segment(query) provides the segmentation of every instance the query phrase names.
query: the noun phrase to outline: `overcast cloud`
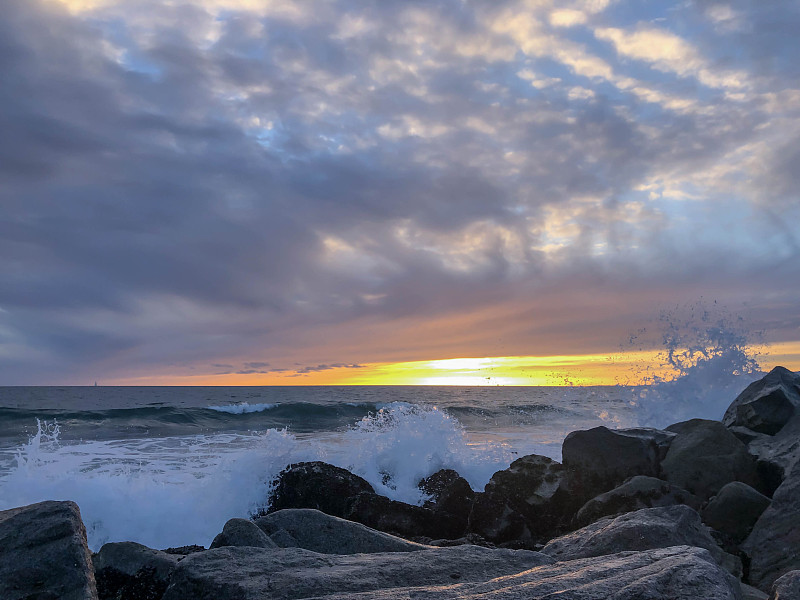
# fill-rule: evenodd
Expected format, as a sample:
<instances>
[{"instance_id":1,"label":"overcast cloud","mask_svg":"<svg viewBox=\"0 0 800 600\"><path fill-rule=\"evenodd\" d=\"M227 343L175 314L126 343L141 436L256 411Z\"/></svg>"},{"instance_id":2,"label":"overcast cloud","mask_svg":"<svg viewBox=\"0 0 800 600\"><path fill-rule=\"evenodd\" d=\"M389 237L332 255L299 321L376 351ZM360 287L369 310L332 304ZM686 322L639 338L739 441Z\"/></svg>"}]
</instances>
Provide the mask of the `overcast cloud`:
<instances>
[{"instance_id":1,"label":"overcast cloud","mask_svg":"<svg viewBox=\"0 0 800 600\"><path fill-rule=\"evenodd\" d=\"M655 3L596 0L562 2L194 0L4 0L0 37L0 384L73 383L157 374L308 372L372 362L478 356L585 353L611 351L635 328L669 304L716 298L736 313L740 308L769 341L800 341L800 6L796 1Z\"/></svg>"}]
</instances>

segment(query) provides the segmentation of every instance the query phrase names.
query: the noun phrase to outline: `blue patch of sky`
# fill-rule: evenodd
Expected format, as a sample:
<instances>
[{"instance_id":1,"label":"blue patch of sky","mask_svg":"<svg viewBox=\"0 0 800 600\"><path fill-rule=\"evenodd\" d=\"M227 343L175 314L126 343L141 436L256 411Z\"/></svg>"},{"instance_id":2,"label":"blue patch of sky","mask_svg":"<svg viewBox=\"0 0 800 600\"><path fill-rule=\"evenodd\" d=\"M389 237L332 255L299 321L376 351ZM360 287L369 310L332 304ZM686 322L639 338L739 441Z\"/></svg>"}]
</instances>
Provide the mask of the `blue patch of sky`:
<instances>
[{"instance_id":1,"label":"blue patch of sky","mask_svg":"<svg viewBox=\"0 0 800 600\"><path fill-rule=\"evenodd\" d=\"M139 51L135 40L131 37L127 23L122 19L108 19L88 18L87 23L101 31L107 40L116 47L123 50L119 60L122 67L129 71L149 76L154 79L160 78L164 70L157 64L149 59Z\"/></svg>"}]
</instances>

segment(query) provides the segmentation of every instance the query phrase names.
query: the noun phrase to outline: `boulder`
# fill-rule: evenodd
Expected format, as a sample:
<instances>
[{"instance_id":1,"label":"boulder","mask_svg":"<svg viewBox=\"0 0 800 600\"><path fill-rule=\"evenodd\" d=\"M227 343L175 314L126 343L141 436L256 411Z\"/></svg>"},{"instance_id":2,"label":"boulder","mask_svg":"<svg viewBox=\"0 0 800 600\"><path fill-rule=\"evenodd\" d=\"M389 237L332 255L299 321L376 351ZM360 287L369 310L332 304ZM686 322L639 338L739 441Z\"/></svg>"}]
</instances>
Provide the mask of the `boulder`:
<instances>
[{"instance_id":1,"label":"boulder","mask_svg":"<svg viewBox=\"0 0 800 600\"><path fill-rule=\"evenodd\" d=\"M579 528L594 522L603 517L616 515L646 508L684 504L698 511L701 504L699 499L685 490L660 479L644 476L635 476L616 488L598 496L587 502L576 514L572 523Z\"/></svg>"},{"instance_id":2,"label":"boulder","mask_svg":"<svg viewBox=\"0 0 800 600\"><path fill-rule=\"evenodd\" d=\"M750 558L749 582L766 592L779 576L793 570L800 570L800 462L798 462L775 493L770 505L761 515L755 524L750 534L741 547Z\"/></svg>"},{"instance_id":3,"label":"boulder","mask_svg":"<svg viewBox=\"0 0 800 600\"><path fill-rule=\"evenodd\" d=\"M494 543L501 543L515 542L530 547L534 545L535 541L526 518L513 508L509 500L500 496L495 496L485 493L477 493L473 503L467 526L467 530L469 534L477 535L484 539Z\"/></svg>"},{"instance_id":4,"label":"boulder","mask_svg":"<svg viewBox=\"0 0 800 600\"><path fill-rule=\"evenodd\" d=\"M410 553L391 553L340 555L321 554L298 548L271 550L248 547L224 547L189 556L180 563L162 600L247 600L307 598L338 594L348 597L359 592L374 594L378 590L403 586L451 586L455 583L482 581L513 574L553 562L551 558L540 553L522 550L493 549L467 545L447 548L432 548Z\"/></svg>"},{"instance_id":5,"label":"boulder","mask_svg":"<svg viewBox=\"0 0 800 600\"><path fill-rule=\"evenodd\" d=\"M404 552L423 550L427 547L370 528L360 524L329 515L315 509L284 509L257 519L254 523L280 547L297 547L323 554L344 554Z\"/></svg>"},{"instance_id":6,"label":"boulder","mask_svg":"<svg viewBox=\"0 0 800 600\"><path fill-rule=\"evenodd\" d=\"M460 537L464 532L464 519L444 512L396 501L374 493L364 492L350 499L343 518L363 524L374 529L405 537L452 538Z\"/></svg>"},{"instance_id":7,"label":"boulder","mask_svg":"<svg viewBox=\"0 0 800 600\"><path fill-rule=\"evenodd\" d=\"M749 385L733 402L726 411L722 421L728 427L741 426L756 432L773 435L779 432L789 421L800 406L800 376L779 365L763 378Z\"/></svg>"},{"instance_id":8,"label":"boulder","mask_svg":"<svg viewBox=\"0 0 800 600\"><path fill-rule=\"evenodd\" d=\"M740 584L742 595L742 600L769 600L769 595L760 590L747 584L741 583Z\"/></svg>"},{"instance_id":9,"label":"boulder","mask_svg":"<svg viewBox=\"0 0 800 600\"><path fill-rule=\"evenodd\" d=\"M738 581L714 564L706 550L684 546L576 560L537 567L520 573L483 582L423 587L408 587L358 593L319 594L316 598L330 600L449 600L519 600L524 599L593 600L603 599L618 600L741 600L742 596Z\"/></svg>"},{"instance_id":10,"label":"boulder","mask_svg":"<svg viewBox=\"0 0 800 600\"><path fill-rule=\"evenodd\" d=\"M631 477L639 475L658 477L660 472L660 462L675 436L671 433L654 429L642 428L611 430L603 426L572 432L566 436L562 446L562 454L563 464L568 473L568 484L566 488L577 503L575 509L597 494L613 489Z\"/></svg>"},{"instance_id":11,"label":"boulder","mask_svg":"<svg viewBox=\"0 0 800 600\"><path fill-rule=\"evenodd\" d=\"M364 479L342 468L318 461L295 463L280 473L269 498L269 512L290 508L307 508L316 509L335 516L344 517L346 512L349 499L363 492L374 492L372 486Z\"/></svg>"},{"instance_id":12,"label":"boulder","mask_svg":"<svg viewBox=\"0 0 800 600\"><path fill-rule=\"evenodd\" d=\"M793 570L783 575L774 582L771 589L769 600L796 600L800 598L800 570Z\"/></svg>"},{"instance_id":13,"label":"boulder","mask_svg":"<svg viewBox=\"0 0 800 600\"><path fill-rule=\"evenodd\" d=\"M475 494L468 482L455 471L451 469L443 469L420 481L418 487L429 499L424 503L423 507L450 514L461 522L461 531L465 530L470 511L474 500Z\"/></svg>"},{"instance_id":14,"label":"boulder","mask_svg":"<svg viewBox=\"0 0 800 600\"><path fill-rule=\"evenodd\" d=\"M730 539L733 544L740 544L749 534L757 520L770 504L771 500L747 484L740 482L731 482L723 487L716 496L712 498L702 512L703 522Z\"/></svg>"},{"instance_id":15,"label":"boulder","mask_svg":"<svg viewBox=\"0 0 800 600\"><path fill-rule=\"evenodd\" d=\"M86 533L78 506L72 502L46 501L31 505L0 511L0 598L7 600L27 599L50 600L89 600L98 598L91 557L87 544Z\"/></svg>"},{"instance_id":16,"label":"boulder","mask_svg":"<svg viewBox=\"0 0 800 600\"><path fill-rule=\"evenodd\" d=\"M581 529L550 541L541 551L559 560L567 560L612 554L625 551L637 551L683 545L694 546L707 549L718 564L738 577L742 569L739 559L724 552L717 544L701 521L699 514L688 506L677 505L673 506L643 509L613 518L605 518Z\"/></svg>"},{"instance_id":17,"label":"boulder","mask_svg":"<svg viewBox=\"0 0 800 600\"><path fill-rule=\"evenodd\" d=\"M719 422L701 419L693 419L688 421L671 425L667 429L678 434L673 441L667 454L661 465L663 478L677 486L681 487L703 499L707 499L716 494L726 484L733 481L741 481L753 486L758 485L758 477L756 461L748 452L746 446Z\"/></svg>"},{"instance_id":18,"label":"boulder","mask_svg":"<svg viewBox=\"0 0 800 600\"><path fill-rule=\"evenodd\" d=\"M277 548L278 546L267 534L250 520L238 518L233 518L226 522L221 533L217 535L211 543L210 548L214 548L226 546L249 546L267 548Z\"/></svg>"},{"instance_id":19,"label":"boulder","mask_svg":"<svg viewBox=\"0 0 800 600\"><path fill-rule=\"evenodd\" d=\"M106 543L93 557L95 576L100 600L108 599L121 600L159 600L166 589L172 572L178 564L179 556L152 549L134 542Z\"/></svg>"}]
</instances>

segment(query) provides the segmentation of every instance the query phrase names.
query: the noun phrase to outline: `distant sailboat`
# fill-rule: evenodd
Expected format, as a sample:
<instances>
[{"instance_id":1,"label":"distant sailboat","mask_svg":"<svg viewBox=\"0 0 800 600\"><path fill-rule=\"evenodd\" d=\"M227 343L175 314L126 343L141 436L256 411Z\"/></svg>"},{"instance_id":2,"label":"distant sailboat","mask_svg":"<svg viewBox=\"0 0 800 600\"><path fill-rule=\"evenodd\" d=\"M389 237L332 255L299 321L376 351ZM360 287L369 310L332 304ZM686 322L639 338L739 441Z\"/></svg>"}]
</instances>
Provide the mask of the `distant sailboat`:
<instances>
[{"instance_id":1,"label":"distant sailboat","mask_svg":"<svg viewBox=\"0 0 800 600\"><path fill-rule=\"evenodd\" d=\"M97 385L97 381L96 382L95 380L94 385L96 388L98 384Z\"/></svg>"}]
</instances>

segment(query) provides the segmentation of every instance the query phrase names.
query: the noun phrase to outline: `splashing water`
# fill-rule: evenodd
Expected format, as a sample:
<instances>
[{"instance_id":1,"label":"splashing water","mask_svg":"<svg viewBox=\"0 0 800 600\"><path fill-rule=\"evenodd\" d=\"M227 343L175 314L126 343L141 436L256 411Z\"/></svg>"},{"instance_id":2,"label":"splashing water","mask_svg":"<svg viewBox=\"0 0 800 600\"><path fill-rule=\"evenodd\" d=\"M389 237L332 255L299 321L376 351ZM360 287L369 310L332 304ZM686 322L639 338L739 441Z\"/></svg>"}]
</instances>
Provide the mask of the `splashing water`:
<instances>
[{"instance_id":1,"label":"splashing water","mask_svg":"<svg viewBox=\"0 0 800 600\"><path fill-rule=\"evenodd\" d=\"M667 371L666 375L649 374L647 369L638 375L647 385L639 389L632 403L637 408L639 424L644 426L664 427L673 423L693 418L720 419L734 398L750 383L763 374L752 346L752 338L760 336L748 331L741 317L733 318L728 311L716 305L710 307L701 301L692 305L662 312L659 321L664 351L660 355L660 371Z\"/></svg>"}]
</instances>

